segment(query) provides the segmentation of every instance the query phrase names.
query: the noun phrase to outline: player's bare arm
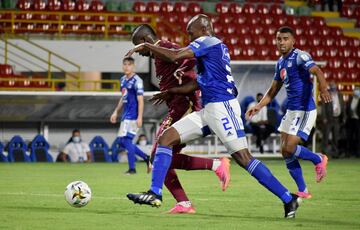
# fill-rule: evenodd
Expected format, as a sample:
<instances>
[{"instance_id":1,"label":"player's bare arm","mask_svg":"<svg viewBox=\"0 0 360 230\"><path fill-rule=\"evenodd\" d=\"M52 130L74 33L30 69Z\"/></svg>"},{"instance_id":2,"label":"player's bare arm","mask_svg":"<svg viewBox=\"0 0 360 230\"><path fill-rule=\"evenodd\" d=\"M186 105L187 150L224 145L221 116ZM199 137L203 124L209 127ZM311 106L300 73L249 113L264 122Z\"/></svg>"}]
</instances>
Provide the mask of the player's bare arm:
<instances>
[{"instance_id":1,"label":"player's bare arm","mask_svg":"<svg viewBox=\"0 0 360 230\"><path fill-rule=\"evenodd\" d=\"M328 85L326 81L323 73L319 67L318 66L314 66L309 69L309 71L310 73L316 76L319 83L320 96L322 100L326 103L328 103L332 101L331 95L330 94L328 90Z\"/></svg>"},{"instance_id":2,"label":"player's bare arm","mask_svg":"<svg viewBox=\"0 0 360 230\"><path fill-rule=\"evenodd\" d=\"M173 94L188 94L193 92L199 89L198 85L196 80L193 80L184 85L178 87L170 88L170 89L154 95L148 100L154 103L153 104L157 105L162 103L165 101L169 100Z\"/></svg>"},{"instance_id":3,"label":"player's bare arm","mask_svg":"<svg viewBox=\"0 0 360 230\"><path fill-rule=\"evenodd\" d=\"M121 110L123 106L123 102L122 98L121 98L118 103L115 109L110 118L110 122L114 124L115 123L116 123L118 115Z\"/></svg>"},{"instance_id":4,"label":"player's bare arm","mask_svg":"<svg viewBox=\"0 0 360 230\"><path fill-rule=\"evenodd\" d=\"M137 125L139 129L142 126L143 120L144 102L144 98L143 95L139 95L137 96L138 104L138 112Z\"/></svg>"},{"instance_id":5,"label":"player's bare arm","mask_svg":"<svg viewBox=\"0 0 360 230\"><path fill-rule=\"evenodd\" d=\"M273 80L271 85L269 89L267 91L264 96L258 104L248 110L245 115L246 119L248 120L254 115L260 111L261 109L262 108L270 103L275 97L277 95L283 84L283 83L279 81Z\"/></svg>"},{"instance_id":6,"label":"player's bare arm","mask_svg":"<svg viewBox=\"0 0 360 230\"><path fill-rule=\"evenodd\" d=\"M185 74L188 71L192 70L196 64L196 59L194 58L190 59L185 59L178 69L174 72L175 79L176 78L177 78L180 85L182 84L182 78Z\"/></svg>"},{"instance_id":7,"label":"player's bare arm","mask_svg":"<svg viewBox=\"0 0 360 230\"><path fill-rule=\"evenodd\" d=\"M161 47L148 43L141 43L129 51L125 56L127 57L132 55L133 53L142 51L144 49L148 49L155 56L166 61L175 63L180 60L183 59L193 58L194 57L194 53L191 49L187 47L178 49L169 49Z\"/></svg>"}]
</instances>

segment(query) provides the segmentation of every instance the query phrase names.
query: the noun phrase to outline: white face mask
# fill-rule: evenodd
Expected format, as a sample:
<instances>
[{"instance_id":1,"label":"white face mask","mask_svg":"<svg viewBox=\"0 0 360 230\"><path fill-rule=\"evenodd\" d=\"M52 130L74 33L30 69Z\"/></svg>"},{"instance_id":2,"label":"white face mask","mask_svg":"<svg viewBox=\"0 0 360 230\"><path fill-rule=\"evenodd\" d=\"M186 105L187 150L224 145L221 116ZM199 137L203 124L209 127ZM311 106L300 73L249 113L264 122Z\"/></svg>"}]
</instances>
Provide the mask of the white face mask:
<instances>
[{"instance_id":1,"label":"white face mask","mask_svg":"<svg viewBox=\"0 0 360 230\"><path fill-rule=\"evenodd\" d=\"M79 136L75 136L72 138L73 142L78 143L79 143L81 139L80 138Z\"/></svg>"},{"instance_id":2,"label":"white face mask","mask_svg":"<svg viewBox=\"0 0 360 230\"><path fill-rule=\"evenodd\" d=\"M146 146L147 142L146 140L140 140L139 143L140 146Z\"/></svg>"},{"instance_id":3,"label":"white face mask","mask_svg":"<svg viewBox=\"0 0 360 230\"><path fill-rule=\"evenodd\" d=\"M355 98L356 97L360 97L360 90L355 90L354 93Z\"/></svg>"}]
</instances>

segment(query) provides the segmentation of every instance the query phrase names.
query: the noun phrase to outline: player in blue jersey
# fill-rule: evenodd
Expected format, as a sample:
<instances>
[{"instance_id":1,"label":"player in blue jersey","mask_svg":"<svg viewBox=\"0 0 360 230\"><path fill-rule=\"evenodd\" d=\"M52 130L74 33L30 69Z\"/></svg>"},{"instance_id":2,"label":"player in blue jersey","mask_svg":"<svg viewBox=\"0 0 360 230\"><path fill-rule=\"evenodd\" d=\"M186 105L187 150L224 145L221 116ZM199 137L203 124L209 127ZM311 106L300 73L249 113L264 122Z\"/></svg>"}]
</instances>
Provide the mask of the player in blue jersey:
<instances>
[{"instance_id":1,"label":"player in blue jersey","mask_svg":"<svg viewBox=\"0 0 360 230\"><path fill-rule=\"evenodd\" d=\"M309 160L315 165L316 177L316 181L319 182L326 176L327 156L322 154L318 155L303 146L299 145L302 139L306 141L314 125L316 118L316 106L313 97L313 85L311 81L310 74L314 75L318 78L321 99L326 103L331 102L331 96L328 91L328 87L322 71L314 62L309 54L294 47L295 42L293 30L288 27L281 27L276 33L277 48L282 55L276 65L274 79L269 89L261 101L256 105L248 110L246 114L247 120L258 112L265 106L273 100L283 85L285 85L288 101L288 108L278 129L281 133L281 152L291 175L295 181L298 187L297 195L303 198L311 198L311 195L307 189L298 159Z\"/></svg>"},{"instance_id":2,"label":"player in blue jersey","mask_svg":"<svg viewBox=\"0 0 360 230\"><path fill-rule=\"evenodd\" d=\"M140 156L148 165L149 161L149 157L133 143L133 138L135 137L138 130L142 125L142 121L144 105L143 92L144 94L143 83L141 78L134 72L135 66L134 60L131 56L123 59L123 70L125 75L121 78L120 82L121 88L121 92L122 96L118 104L110 118L110 123L116 123L117 121L119 112L123 109L121 120L121 124L119 129L118 136L121 137L121 143L122 147L126 149L128 153L128 159L129 169L125 173L128 175L132 174L136 174L135 162L136 160L135 155Z\"/></svg>"},{"instance_id":3,"label":"player in blue jersey","mask_svg":"<svg viewBox=\"0 0 360 230\"><path fill-rule=\"evenodd\" d=\"M284 202L285 218L294 218L300 200L298 196L289 192L272 174L266 166L260 161L252 157L248 150L243 124L241 118L241 113L239 104L236 98L237 92L231 72L230 61L230 57L227 46L220 40L213 35L213 28L210 19L205 15L200 14L192 18L187 25L187 31L192 42L188 47L177 49L168 49L155 46L147 43L143 43L130 50L127 55L147 49L154 55L160 58L173 62L186 58L191 58L195 57L197 61L198 76L196 80L188 83L181 87L174 88L162 93L162 95L170 93L188 93L200 88L203 106L203 109L192 113L184 117L163 132L158 141L159 145L156 151L153 168L152 183L149 191L138 194L128 194L127 197L135 203L151 205L157 207L161 206L162 202L162 188L164 180L172 158L172 146L182 143L186 143L192 140L203 137L211 132L215 133L223 143L227 150L239 165L244 168L264 186Z\"/></svg>"}]
</instances>

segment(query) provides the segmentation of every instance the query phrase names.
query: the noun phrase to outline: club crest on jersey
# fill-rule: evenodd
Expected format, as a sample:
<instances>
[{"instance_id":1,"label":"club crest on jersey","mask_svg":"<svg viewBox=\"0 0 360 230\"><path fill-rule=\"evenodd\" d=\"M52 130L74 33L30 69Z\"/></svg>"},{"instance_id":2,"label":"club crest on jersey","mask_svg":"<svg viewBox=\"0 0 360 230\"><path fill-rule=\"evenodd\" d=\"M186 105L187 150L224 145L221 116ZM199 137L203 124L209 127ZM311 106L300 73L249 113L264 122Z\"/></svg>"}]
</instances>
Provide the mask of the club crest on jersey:
<instances>
[{"instance_id":1,"label":"club crest on jersey","mask_svg":"<svg viewBox=\"0 0 360 230\"><path fill-rule=\"evenodd\" d=\"M282 70L281 68L280 75L281 79L284 80L287 76L287 72L285 68L283 68Z\"/></svg>"},{"instance_id":2,"label":"club crest on jersey","mask_svg":"<svg viewBox=\"0 0 360 230\"><path fill-rule=\"evenodd\" d=\"M287 67L290 68L292 67L292 62L288 62L288 63Z\"/></svg>"},{"instance_id":3,"label":"club crest on jersey","mask_svg":"<svg viewBox=\"0 0 360 230\"><path fill-rule=\"evenodd\" d=\"M126 97L128 93L127 89L126 88L122 88L121 92L122 96L122 97Z\"/></svg>"}]
</instances>

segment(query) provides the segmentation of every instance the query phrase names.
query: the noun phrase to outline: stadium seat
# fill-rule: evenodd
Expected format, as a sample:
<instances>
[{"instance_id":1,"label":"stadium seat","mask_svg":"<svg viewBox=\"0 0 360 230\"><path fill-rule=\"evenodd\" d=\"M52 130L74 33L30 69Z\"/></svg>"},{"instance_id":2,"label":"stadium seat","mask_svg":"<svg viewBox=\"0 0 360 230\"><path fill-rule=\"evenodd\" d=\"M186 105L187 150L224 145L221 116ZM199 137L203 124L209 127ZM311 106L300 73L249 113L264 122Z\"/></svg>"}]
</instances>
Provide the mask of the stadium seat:
<instances>
[{"instance_id":1,"label":"stadium seat","mask_svg":"<svg viewBox=\"0 0 360 230\"><path fill-rule=\"evenodd\" d=\"M283 15L284 13L284 11L281 5L279 4L272 4L270 7L270 14L275 15Z\"/></svg>"},{"instance_id":2,"label":"stadium seat","mask_svg":"<svg viewBox=\"0 0 360 230\"><path fill-rule=\"evenodd\" d=\"M263 4L258 4L256 8L257 13L265 15L263 14L269 14L270 12L270 11L267 5Z\"/></svg>"},{"instance_id":3,"label":"stadium seat","mask_svg":"<svg viewBox=\"0 0 360 230\"><path fill-rule=\"evenodd\" d=\"M174 5L174 12L181 13L186 13L188 9L185 3L181 2L176 2Z\"/></svg>"},{"instance_id":4,"label":"stadium seat","mask_svg":"<svg viewBox=\"0 0 360 230\"><path fill-rule=\"evenodd\" d=\"M226 3L222 2L218 2L215 6L215 9L216 13L223 14L227 14L229 11L229 5Z\"/></svg>"},{"instance_id":5,"label":"stadium seat","mask_svg":"<svg viewBox=\"0 0 360 230\"><path fill-rule=\"evenodd\" d=\"M146 4L143 2L135 2L133 6L133 10L137 13L142 13L146 12Z\"/></svg>"},{"instance_id":6,"label":"stadium seat","mask_svg":"<svg viewBox=\"0 0 360 230\"><path fill-rule=\"evenodd\" d=\"M0 141L0 162L8 162L8 158L5 156L4 151L4 146Z\"/></svg>"},{"instance_id":7,"label":"stadium seat","mask_svg":"<svg viewBox=\"0 0 360 230\"><path fill-rule=\"evenodd\" d=\"M118 155L120 152L125 150L126 149L122 147L121 142L121 137L117 137L112 144L111 149L112 153L111 158L112 156L112 161L114 162L118 162L119 160Z\"/></svg>"},{"instance_id":8,"label":"stadium seat","mask_svg":"<svg viewBox=\"0 0 360 230\"><path fill-rule=\"evenodd\" d=\"M202 9L200 5L198 4L200 3L194 2L190 2L188 5L187 9L187 13L191 13L189 14L194 15L201 13L202 13Z\"/></svg>"},{"instance_id":9,"label":"stadium seat","mask_svg":"<svg viewBox=\"0 0 360 230\"><path fill-rule=\"evenodd\" d=\"M248 14L256 14L256 8L254 4L249 3L245 3L243 6L243 13Z\"/></svg>"},{"instance_id":10,"label":"stadium seat","mask_svg":"<svg viewBox=\"0 0 360 230\"><path fill-rule=\"evenodd\" d=\"M347 46L348 41L346 37L344 36L338 36L335 41L336 46L341 47L343 47Z\"/></svg>"},{"instance_id":11,"label":"stadium seat","mask_svg":"<svg viewBox=\"0 0 360 230\"><path fill-rule=\"evenodd\" d=\"M8 144L7 148L8 150L8 161L11 162L30 162L30 157L26 154L27 146L26 144L21 137L17 135L12 138Z\"/></svg>"},{"instance_id":12,"label":"stadium seat","mask_svg":"<svg viewBox=\"0 0 360 230\"><path fill-rule=\"evenodd\" d=\"M30 151L30 157L32 162L53 162L52 156L50 155L49 151L50 145L42 135L37 135L31 142L30 147L29 145Z\"/></svg>"},{"instance_id":13,"label":"stadium seat","mask_svg":"<svg viewBox=\"0 0 360 230\"><path fill-rule=\"evenodd\" d=\"M108 145L105 141L101 136L95 136L89 144L92 156L92 160L95 162L112 162L111 157L109 154L109 149Z\"/></svg>"},{"instance_id":14,"label":"stadium seat","mask_svg":"<svg viewBox=\"0 0 360 230\"><path fill-rule=\"evenodd\" d=\"M242 6L235 2L234 2L230 4L229 9L230 14L234 16L237 15L241 14L243 11L243 10Z\"/></svg>"},{"instance_id":15,"label":"stadium seat","mask_svg":"<svg viewBox=\"0 0 360 230\"><path fill-rule=\"evenodd\" d=\"M169 2L161 2L160 7L160 13L169 13L173 12L174 8L173 4Z\"/></svg>"},{"instance_id":16,"label":"stadium seat","mask_svg":"<svg viewBox=\"0 0 360 230\"><path fill-rule=\"evenodd\" d=\"M155 14L160 12L160 7L159 3L155 2L148 2L146 6L146 13Z\"/></svg>"}]
</instances>

